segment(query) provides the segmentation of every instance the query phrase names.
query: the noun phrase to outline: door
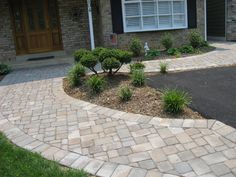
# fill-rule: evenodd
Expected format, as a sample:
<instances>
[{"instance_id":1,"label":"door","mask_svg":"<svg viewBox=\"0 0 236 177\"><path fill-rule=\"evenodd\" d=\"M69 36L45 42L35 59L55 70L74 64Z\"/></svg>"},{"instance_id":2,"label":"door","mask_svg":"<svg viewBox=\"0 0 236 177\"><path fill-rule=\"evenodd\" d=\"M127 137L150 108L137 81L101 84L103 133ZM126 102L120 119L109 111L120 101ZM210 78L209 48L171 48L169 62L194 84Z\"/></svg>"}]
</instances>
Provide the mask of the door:
<instances>
[{"instance_id":1,"label":"door","mask_svg":"<svg viewBox=\"0 0 236 177\"><path fill-rule=\"evenodd\" d=\"M11 8L13 20L15 35L16 50L18 54L35 53L44 52L62 49L62 45L60 31L60 24L58 18L58 10L56 0L11 0Z\"/></svg>"}]
</instances>

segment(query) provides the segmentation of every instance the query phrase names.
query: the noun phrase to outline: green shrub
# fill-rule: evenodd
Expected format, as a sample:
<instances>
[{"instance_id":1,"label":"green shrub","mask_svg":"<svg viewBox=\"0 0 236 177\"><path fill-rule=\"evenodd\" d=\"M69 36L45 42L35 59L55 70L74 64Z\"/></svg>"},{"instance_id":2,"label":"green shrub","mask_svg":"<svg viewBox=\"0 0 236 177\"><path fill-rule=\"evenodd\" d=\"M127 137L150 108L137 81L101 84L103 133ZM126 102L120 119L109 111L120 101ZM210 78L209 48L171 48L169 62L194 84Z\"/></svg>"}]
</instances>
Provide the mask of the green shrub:
<instances>
[{"instance_id":1,"label":"green shrub","mask_svg":"<svg viewBox=\"0 0 236 177\"><path fill-rule=\"evenodd\" d=\"M165 47L166 50L169 50L173 45L173 38L171 34L167 33L163 36L162 36L161 40L161 44Z\"/></svg>"},{"instance_id":2,"label":"green shrub","mask_svg":"<svg viewBox=\"0 0 236 177\"><path fill-rule=\"evenodd\" d=\"M160 65L160 71L162 74L166 74L167 73L168 65L169 64L165 63L161 62Z\"/></svg>"},{"instance_id":3,"label":"green shrub","mask_svg":"<svg viewBox=\"0 0 236 177\"><path fill-rule=\"evenodd\" d=\"M131 50L133 54L136 58L137 57L141 56L142 52L142 48L143 48L141 40L137 38L133 38L130 42L129 46L130 52Z\"/></svg>"},{"instance_id":4,"label":"green shrub","mask_svg":"<svg viewBox=\"0 0 236 177\"><path fill-rule=\"evenodd\" d=\"M204 40L201 35L198 31L194 31L189 34L189 39L190 43L193 48L197 48L201 47L204 42Z\"/></svg>"},{"instance_id":5,"label":"green shrub","mask_svg":"<svg viewBox=\"0 0 236 177\"><path fill-rule=\"evenodd\" d=\"M92 51L93 55L97 57L98 59L99 57L99 56L103 50L105 50L107 49L102 47L98 47L96 48Z\"/></svg>"},{"instance_id":6,"label":"green shrub","mask_svg":"<svg viewBox=\"0 0 236 177\"><path fill-rule=\"evenodd\" d=\"M164 106L164 110L169 113L176 114L182 112L185 106L189 105L191 101L191 99L186 92L175 90L177 89L172 89L174 90L166 90L164 93L163 98Z\"/></svg>"},{"instance_id":7,"label":"green shrub","mask_svg":"<svg viewBox=\"0 0 236 177\"><path fill-rule=\"evenodd\" d=\"M10 71L11 73L11 67L9 65L5 64L0 64L0 75L5 75L9 73Z\"/></svg>"},{"instance_id":8,"label":"green shrub","mask_svg":"<svg viewBox=\"0 0 236 177\"><path fill-rule=\"evenodd\" d=\"M122 65L125 64L127 64L131 62L132 60L132 53L127 51L116 49L114 50L115 54L115 58L119 60Z\"/></svg>"},{"instance_id":9,"label":"green shrub","mask_svg":"<svg viewBox=\"0 0 236 177\"><path fill-rule=\"evenodd\" d=\"M85 68L80 64L78 63L74 65L70 70L68 74L68 80L71 87L74 87L79 85L80 83L81 85L81 77L85 76Z\"/></svg>"},{"instance_id":10,"label":"green shrub","mask_svg":"<svg viewBox=\"0 0 236 177\"><path fill-rule=\"evenodd\" d=\"M147 55L150 57L156 57L160 56L160 51L152 49L148 51Z\"/></svg>"},{"instance_id":11,"label":"green shrub","mask_svg":"<svg viewBox=\"0 0 236 177\"><path fill-rule=\"evenodd\" d=\"M74 58L76 62L79 62L82 58L84 55L91 53L92 52L85 49L78 49L80 50L76 50L74 53Z\"/></svg>"},{"instance_id":12,"label":"green shrub","mask_svg":"<svg viewBox=\"0 0 236 177\"><path fill-rule=\"evenodd\" d=\"M189 54L193 54L195 52L193 47L190 45L183 45L180 49L181 54L182 53Z\"/></svg>"},{"instance_id":13,"label":"green shrub","mask_svg":"<svg viewBox=\"0 0 236 177\"><path fill-rule=\"evenodd\" d=\"M168 48L167 54L172 56L176 56L176 55L180 54L180 52L178 48L170 48L169 50Z\"/></svg>"},{"instance_id":14,"label":"green shrub","mask_svg":"<svg viewBox=\"0 0 236 177\"><path fill-rule=\"evenodd\" d=\"M99 77L101 76L93 75L95 76L91 76L86 82L86 84L91 91L93 93L97 94L103 91L106 85L106 82L103 77Z\"/></svg>"},{"instance_id":15,"label":"green shrub","mask_svg":"<svg viewBox=\"0 0 236 177\"><path fill-rule=\"evenodd\" d=\"M110 74L114 74L113 71L113 69L117 69L120 68L121 65L120 61L115 58L106 58L102 63L102 68L108 72Z\"/></svg>"},{"instance_id":16,"label":"green shrub","mask_svg":"<svg viewBox=\"0 0 236 177\"><path fill-rule=\"evenodd\" d=\"M103 63L102 62L107 58L116 58L117 57L117 53L115 49L104 48L104 49L100 51L99 58L98 56L99 62Z\"/></svg>"},{"instance_id":17,"label":"green shrub","mask_svg":"<svg viewBox=\"0 0 236 177\"><path fill-rule=\"evenodd\" d=\"M143 63L139 62L131 64L130 65L130 73L131 73L135 70L142 70L146 67L145 66Z\"/></svg>"},{"instance_id":18,"label":"green shrub","mask_svg":"<svg viewBox=\"0 0 236 177\"><path fill-rule=\"evenodd\" d=\"M144 71L142 70L133 70L132 73L131 77L132 83L134 86L139 87L144 86L145 84L146 77Z\"/></svg>"},{"instance_id":19,"label":"green shrub","mask_svg":"<svg viewBox=\"0 0 236 177\"><path fill-rule=\"evenodd\" d=\"M133 94L132 90L127 86L124 86L120 87L118 94L119 97L121 101L129 101L131 98Z\"/></svg>"},{"instance_id":20,"label":"green shrub","mask_svg":"<svg viewBox=\"0 0 236 177\"><path fill-rule=\"evenodd\" d=\"M98 63L98 60L96 56L95 56L91 53L87 54L85 54L81 59L80 63L85 67L86 67L96 74L97 74L97 70L96 72L95 67Z\"/></svg>"}]
</instances>

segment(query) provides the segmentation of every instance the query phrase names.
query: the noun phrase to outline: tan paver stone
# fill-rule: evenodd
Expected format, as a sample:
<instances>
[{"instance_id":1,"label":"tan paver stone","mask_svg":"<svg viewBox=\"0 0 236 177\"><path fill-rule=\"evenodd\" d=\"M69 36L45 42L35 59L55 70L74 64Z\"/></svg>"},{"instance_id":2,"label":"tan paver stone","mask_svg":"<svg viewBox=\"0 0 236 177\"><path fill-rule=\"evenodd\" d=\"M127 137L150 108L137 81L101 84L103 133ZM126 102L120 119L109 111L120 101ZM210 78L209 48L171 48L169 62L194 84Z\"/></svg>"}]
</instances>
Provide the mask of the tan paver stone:
<instances>
[{"instance_id":1,"label":"tan paver stone","mask_svg":"<svg viewBox=\"0 0 236 177\"><path fill-rule=\"evenodd\" d=\"M203 160L199 159L192 159L194 160L190 160L189 163L192 168L197 175L199 175L199 176L207 173L210 172L210 168L209 167Z\"/></svg>"},{"instance_id":2,"label":"tan paver stone","mask_svg":"<svg viewBox=\"0 0 236 177\"><path fill-rule=\"evenodd\" d=\"M145 160L150 159L150 155L146 152L141 152L139 153L134 153L129 155L128 157L131 163L132 162L137 162Z\"/></svg>"},{"instance_id":3,"label":"tan paver stone","mask_svg":"<svg viewBox=\"0 0 236 177\"><path fill-rule=\"evenodd\" d=\"M224 155L220 152L215 152L217 153L210 154L202 157L203 160L209 165L210 165L226 161L227 160Z\"/></svg>"},{"instance_id":4,"label":"tan paver stone","mask_svg":"<svg viewBox=\"0 0 236 177\"><path fill-rule=\"evenodd\" d=\"M107 177L111 177L111 176L117 167L118 166L114 163L111 163L107 162L105 163L104 163L102 167L101 167L97 173L98 176Z\"/></svg>"},{"instance_id":5,"label":"tan paver stone","mask_svg":"<svg viewBox=\"0 0 236 177\"><path fill-rule=\"evenodd\" d=\"M84 170L91 174L96 174L96 173L100 168L103 164L105 162L98 160L94 160L90 161L86 167L85 166Z\"/></svg>"},{"instance_id":6,"label":"tan paver stone","mask_svg":"<svg viewBox=\"0 0 236 177\"><path fill-rule=\"evenodd\" d=\"M112 177L127 177L129 174L132 168L128 166L123 165L119 165L115 170L113 174L112 173Z\"/></svg>"},{"instance_id":7,"label":"tan paver stone","mask_svg":"<svg viewBox=\"0 0 236 177\"><path fill-rule=\"evenodd\" d=\"M133 168L128 176L129 177L145 177L147 172L148 171L143 169L137 168Z\"/></svg>"}]
</instances>

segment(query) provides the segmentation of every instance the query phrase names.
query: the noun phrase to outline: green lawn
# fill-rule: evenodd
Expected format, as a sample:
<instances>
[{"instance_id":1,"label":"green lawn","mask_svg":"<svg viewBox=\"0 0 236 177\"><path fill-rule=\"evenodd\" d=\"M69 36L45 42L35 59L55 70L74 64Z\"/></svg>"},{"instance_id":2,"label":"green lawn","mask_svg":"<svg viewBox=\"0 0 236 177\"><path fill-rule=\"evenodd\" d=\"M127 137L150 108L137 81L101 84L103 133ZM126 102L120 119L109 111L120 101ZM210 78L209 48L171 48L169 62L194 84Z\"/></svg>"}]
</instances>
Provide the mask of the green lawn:
<instances>
[{"instance_id":1,"label":"green lawn","mask_svg":"<svg viewBox=\"0 0 236 177\"><path fill-rule=\"evenodd\" d=\"M69 169L61 167L60 165L55 162L47 160L43 158L39 155L35 153L32 153L28 151L21 148L17 147L7 140L7 139L1 132L0 134L0 177L89 177L86 173L82 171Z\"/></svg>"}]
</instances>

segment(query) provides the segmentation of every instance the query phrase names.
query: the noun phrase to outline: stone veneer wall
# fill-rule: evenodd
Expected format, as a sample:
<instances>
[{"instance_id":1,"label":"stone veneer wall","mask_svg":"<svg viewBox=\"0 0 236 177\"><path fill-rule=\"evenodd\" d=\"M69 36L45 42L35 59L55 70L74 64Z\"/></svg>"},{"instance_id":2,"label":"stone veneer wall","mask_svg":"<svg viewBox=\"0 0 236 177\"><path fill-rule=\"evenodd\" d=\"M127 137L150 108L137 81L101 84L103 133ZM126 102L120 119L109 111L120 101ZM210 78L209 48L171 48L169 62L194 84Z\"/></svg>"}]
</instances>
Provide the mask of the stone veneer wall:
<instances>
[{"instance_id":1,"label":"stone veneer wall","mask_svg":"<svg viewBox=\"0 0 236 177\"><path fill-rule=\"evenodd\" d=\"M90 37L88 20L87 1L85 0L58 0L59 12L61 27L61 29L63 45L64 50L69 54L73 53L75 49L84 48L90 48ZM96 27L97 25L98 21L97 15L98 11L96 7L96 4L94 2L93 6L93 10L94 26ZM96 44L98 44L98 37L99 33L98 33L96 28L95 28L95 34ZM74 15L77 11L78 17L74 16Z\"/></svg>"},{"instance_id":2,"label":"stone veneer wall","mask_svg":"<svg viewBox=\"0 0 236 177\"><path fill-rule=\"evenodd\" d=\"M11 18L10 16L9 5L7 1L8 0L0 0L0 62L8 61L10 60L14 60L16 55L14 41L12 29Z\"/></svg>"},{"instance_id":3,"label":"stone veneer wall","mask_svg":"<svg viewBox=\"0 0 236 177\"><path fill-rule=\"evenodd\" d=\"M226 39L230 41L236 41L236 0L227 0L227 12L226 16L227 14L226 21Z\"/></svg>"},{"instance_id":4,"label":"stone veneer wall","mask_svg":"<svg viewBox=\"0 0 236 177\"><path fill-rule=\"evenodd\" d=\"M148 42L151 47L160 47L160 39L163 34L168 31L156 31L152 32L147 32L129 33L119 34L118 37L118 42L117 47L120 48L127 48L129 42L133 37L137 37L141 39L143 43ZM101 39L101 43L105 46L110 46L110 36L113 32L112 28L111 9L110 4L110 0L100 0L100 34L102 34L103 38ZM204 0L197 0L197 22L198 30L202 33L203 37L205 32L204 19ZM176 41L176 46L181 44L187 42L187 33L192 30L186 29L182 29L180 30L169 30L170 33L174 35L175 39L178 43Z\"/></svg>"}]
</instances>

